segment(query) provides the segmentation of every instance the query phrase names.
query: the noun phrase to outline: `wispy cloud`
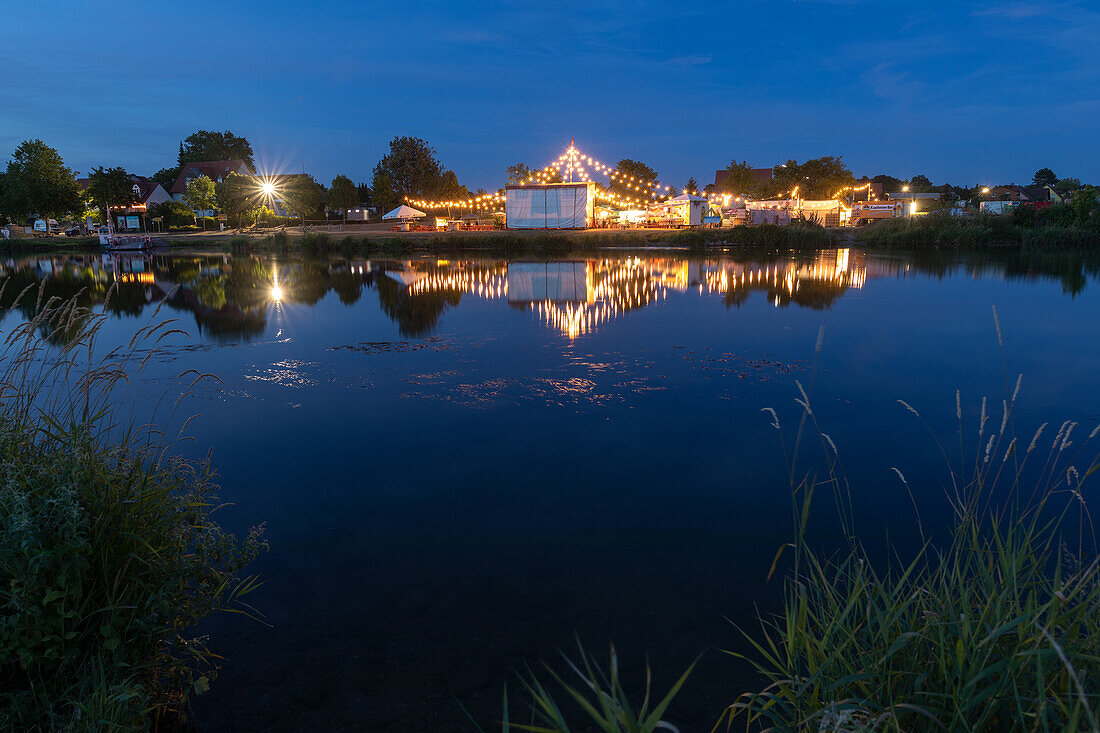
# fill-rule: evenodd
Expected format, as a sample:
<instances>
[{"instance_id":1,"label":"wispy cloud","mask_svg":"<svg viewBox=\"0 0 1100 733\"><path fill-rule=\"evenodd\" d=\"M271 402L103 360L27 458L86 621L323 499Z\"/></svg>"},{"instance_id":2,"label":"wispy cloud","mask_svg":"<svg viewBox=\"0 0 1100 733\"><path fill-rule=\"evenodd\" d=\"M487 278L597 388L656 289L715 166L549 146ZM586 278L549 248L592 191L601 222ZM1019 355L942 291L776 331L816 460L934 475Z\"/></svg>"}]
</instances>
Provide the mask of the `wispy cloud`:
<instances>
[{"instance_id":1,"label":"wispy cloud","mask_svg":"<svg viewBox=\"0 0 1100 733\"><path fill-rule=\"evenodd\" d=\"M996 16L1014 19L1021 19L1034 17L1057 11L1059 6L1048 3L1017 2L1000 5L986 7L972 11L971 15L978 17L987 16Z\"/></svg>"},{"instance_id":2,"label":"wispy cloud","mask_svg":"<svg viewBox=\"0 0 1100 733\"><path fill-rule=\"evenodd\" d=\"M913 78L909 72L896 69L892 64L881 63L866 71L861 77L863 82L870 86L875 96L884 100L906 105L919 101L924 95L927 87L926 83L918 79Z\"/></svg>"}]
</instances>

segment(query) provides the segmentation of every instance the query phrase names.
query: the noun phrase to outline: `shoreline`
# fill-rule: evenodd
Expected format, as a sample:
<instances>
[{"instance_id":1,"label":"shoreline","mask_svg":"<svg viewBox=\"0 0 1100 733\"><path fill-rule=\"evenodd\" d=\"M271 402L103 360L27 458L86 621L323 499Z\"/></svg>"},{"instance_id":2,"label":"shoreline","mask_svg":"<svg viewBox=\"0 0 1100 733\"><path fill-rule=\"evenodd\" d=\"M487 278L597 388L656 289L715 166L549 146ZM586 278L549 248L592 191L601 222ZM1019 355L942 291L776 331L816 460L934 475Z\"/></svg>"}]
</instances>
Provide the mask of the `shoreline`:
<instances>
[{"instance_id":1,"label":"shoreline","mask_svg":"<svg viewBox=\"0 0 1100 733\"><path fill-rule=\"evenodd\" d=\"M851 247L880 250L1085 249L1100 245L1100 231L1082 227L1043 227L1021 230L994 228L976 233L971 227L931 228L924 221L858 229L768 225L713 229L676 229L502 230L467 232L394 232L374 226L370 228L357 225L327 227L320 231L280 230L258 233L233 231L151 234L157 244L151 252L281 252L297 250L309 253L458 253L504 255L530 255L609 251L671 251L702 252L730 248L747 249L768 248L819 249ZM84 252L101 249L96 237L22 237L1 242L7 252Z\"/></svg>"}]
</instances>

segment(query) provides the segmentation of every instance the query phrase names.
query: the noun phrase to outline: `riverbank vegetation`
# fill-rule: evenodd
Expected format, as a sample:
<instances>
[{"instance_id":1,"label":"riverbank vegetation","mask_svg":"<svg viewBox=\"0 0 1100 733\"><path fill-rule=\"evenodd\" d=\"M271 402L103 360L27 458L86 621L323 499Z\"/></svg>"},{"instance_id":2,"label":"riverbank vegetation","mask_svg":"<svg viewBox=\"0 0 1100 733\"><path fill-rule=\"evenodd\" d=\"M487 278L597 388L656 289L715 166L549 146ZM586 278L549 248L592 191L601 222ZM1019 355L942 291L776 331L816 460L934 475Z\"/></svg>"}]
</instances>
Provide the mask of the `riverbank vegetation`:
<instances>
[{"instance_id":1,"label":"riverbank vegetation","mask_svg":"<svg viewBox=\"0 0 1100 733\"><path fill-rule=\"evenodd\" d=\"M935 213L923 217L889 220L873 223L854 232L854 237L860 244L917 249L927 247L1012 246L1060 247L1100 246L1100 205L1097 201L1097 189L1086 187L1075 193L1071 203L1056 204L1043 209L1021 206L1009 214L999 215L978 214L970 217L953 216L947 213Z\"/></svg>"},{"instance_id":2,"label":"riverbank vegetation","mask_svg":"<svg viewBox=\"0 0 1100 733\"><path fill-rule=\"evenodd\" d=\"M419 251L480 253L496 256L513 256L591 252L604 249L664 247L698 250L721 246L810 248L834 246L836 242L835 234L815 223L798 223L788 226L767 225L718 229L651 230L523 231L429 233L416 235L332 235L321 233L294 234L279 232L261 238L237 237L208 240L209 244L237 252L266 251L289 252L298 249L311 254L342 254L407 253Z\"/></svg>"},{"instance_id":3,"label":"riverbank vegetation","mask_svg":"<svg viewBox=\"0 0 1100 733\"><path fill-rule=\"evenodd\" d=\"M213 519L218 489L210 464L172 456L155 428L138 428L125 406L140 382L141 368L171 326L169 320L140 330L128 349L114 350L101 360L92 361L97 333L108 316L80 306L76 299L43 298L44 290L27 288L10 308L18 314L21 300L34 303L33 316L5 334L0 372L0 728L7 730L92 730L137 729L185 714L189 696L207 690L216 671L215 656L192 631L194 624L221 609L249 612L240 600L255 584L242 571L266 546L258 528L241 540L223 531Z\"/></svg>"},{"instance_id":4,"label":"riverbank vegetation","mask_svg":"<svg viewBox=\"0 0 1100 733\"><path fill-rule=\"evenodd\" d=\"M365 233L279 231L260 236L240 234L214 237L191 236L162 239L173 250L229 251L235 253L262 253L266 252L351 255L459 252L500 256L517 256L579 252L594 252L603 249L646 248L676 248L696 251L725 246L737 247L826 248L838 243L837 233L816 224L807 222L783 226L772 225L711 229L658 230L508 231L425 233ZM97 241L90 238L46 241L34 239L16 239L3 244L10 252L27 252L81 250L98 246Z\"/></svg>"},{"instance_id":5,"label":"riverbank vegetation","mask_svg":"<svg viewBox=\"0 0 1100 733\"><path fill-rule=\"evenodd\" d=\"M754 652L748 656L767 684L759 691L741 695L728 709L724 719L786 730L1095 730L1100 712L1100 655L1100 576L1094 530L1082 487L1100 465L1093 448L1100 426L1081 441L1077 423L1066 421L1056 431L1044 425L1031 435L1016 435L1014 416L1020 381L996 415L982 400L975 438L966 448L964 411L957 395L958 462L951 466L946 446L934 439L949 467L950 530L938 536L921 525L919 487L909 487L898 468L899 490L908 492L922 540L920 549L904 562L899 553L886 564L869 554L854 526L837 449L819 426L804 392L802 425L795 443L808 437L823 451L824 478L811 473L792 483L792 510L797 529L796 541L787 547L792 561L784 586L784 605L776 616L762 619L760 629L743 631ZM806 539L811 499L823 489L832 493L847 542L846 551L825 556Z\"/></svg>"}]
</instances>

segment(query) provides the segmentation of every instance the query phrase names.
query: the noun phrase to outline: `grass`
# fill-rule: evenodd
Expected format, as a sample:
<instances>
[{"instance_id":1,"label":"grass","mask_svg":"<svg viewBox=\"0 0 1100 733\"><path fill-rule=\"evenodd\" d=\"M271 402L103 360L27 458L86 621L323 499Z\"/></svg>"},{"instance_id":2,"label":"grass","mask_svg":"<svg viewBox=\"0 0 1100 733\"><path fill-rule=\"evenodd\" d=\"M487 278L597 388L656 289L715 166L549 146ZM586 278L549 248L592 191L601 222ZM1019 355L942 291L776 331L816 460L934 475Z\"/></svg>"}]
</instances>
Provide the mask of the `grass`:
<instances>
[{"instance_id":1,"label":"grass","mask_svg":"<svg viewBox=\"0 0 1100 733\"><path fill-rule=\"evenodd\" d=\"M620 676L618 658L614 646L610 646L609 661L606 672L586 650L578 639L577 663L562 653L563 661L575 680L572 684L548 664L543 663L544 672L552 679L559 690L558 696L572 704L568 707L562 706L552 691L532 669L518 677L528 700L525 723L514 722L506 689L504 695L500 724L502 733L517 731L537 733L567 733L571 730L592 730L604 733L651 733L658 730L677 731L676 727L664 719L665 712L693 670L694 663L683 673L659 701L652 698L652 673L647 664L642 702L633 704ZM471 717L472 724L483 733L481 726Z\"/></svg>"},{"instance_id":2,"label":"grass","mask_svg":"<svg viewBox=\"0 0 1100 733\"><path fill-rule=\"evenodd\" d=\"M1049 440L1045 424L1029 440L1016 438L1014 414L1020 381L1002 403L1000 415L990 415L983 399L974 443L967 450L962 407L957 397L959 459L967 468L950 465L949 501L952 517L948 534L938 541L923 534L917 501L912 501L924 545L911 557L882 563L865 550L850 520L851 508L836 446L820 428L805 392L798 401L803 410L795 444L809 440L820 447L824 474L791 472L796 539L779 551L791 553L781 612L761 619L759 630L741 629L753 652L746 656L766 683L762 689L741 695L726 711L718 725L793 731L962 730L1096 730L1100 712L1100 567L1083 487L1100 462L1083 452L1097 436L1100 426L1075 448L1076 423L1064 422ZM823 489L832 493L847 543L841 553L825 555L805 539L812 498ZM937 437L936 442L945 461L949 453Z\"/></svg>"},{"instance_id":3,"label":"grass","mask_svg":"<svg viewBox=\"0 0 1100 733\"><path fill-rule=\"evenodd\" d=\"M208 462L189 461L170 454L163 431L134 422L133 401L119 394L138 390L144 366L156 352L156 345L174 331L171 321L151 322L128 345L99 357L95 343L108 314L79 306L78 299L45 298L42 287L24 289L10 309L26 298L35 301L34 316L5 333L0 370L0 730L102 730L142 728L185 716L189 695L205 693L215 676L217 657L188 629L219 609L252 612L240 600L256 583L242 571L265 546L259 528L242 541L223 531L212 518L218 502L215 476ZM162 424L171 424L178 400L167 404ZM193 384L201 375L184 375Z\"/></svg>"}]
</instances>

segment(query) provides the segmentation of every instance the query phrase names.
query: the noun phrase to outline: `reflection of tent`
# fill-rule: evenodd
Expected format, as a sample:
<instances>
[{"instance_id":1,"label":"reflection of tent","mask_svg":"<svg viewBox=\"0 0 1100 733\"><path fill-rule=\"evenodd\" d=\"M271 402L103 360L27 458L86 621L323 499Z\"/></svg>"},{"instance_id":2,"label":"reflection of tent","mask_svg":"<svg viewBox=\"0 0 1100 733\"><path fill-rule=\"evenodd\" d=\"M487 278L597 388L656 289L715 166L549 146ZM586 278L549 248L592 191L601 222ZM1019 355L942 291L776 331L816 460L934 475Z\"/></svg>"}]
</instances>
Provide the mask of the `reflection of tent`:
<instances>
[{"instance_id":1,"label":"reflection of tent","mask_svg":"<svg viewBox=\"0 0 1100 733\"><path fill-rule=\"evenodd\" d=\"M509 264L507 274L507 294L509 302L555 301L564 302L588 302L590 294L588 287L587 264L583 262L560 262L538 263L517 262Z\"/></svg>"},{"instance_id":2,"label":"reflection of tent","mask_svg":"<svg viewBox=\"0 0 1100 733\"><path fill-rule=\"evenodd\" d=\"M385 274L392 279L402 284L407 287L419 281L428 277L428 273L415 271L398 271L388 270Z\"/></svg>"},{"instance_id":3,"label":"reflection of tent","mask_svg":"<svg viewBox=\"0 0 1100 733\"><path fill-rule=\"evenodd\" d=\"M382 219L408 219L424 217L426 214L422 212L405 205L400 206L383 215Z\"/></svg>"}]
</instances>

